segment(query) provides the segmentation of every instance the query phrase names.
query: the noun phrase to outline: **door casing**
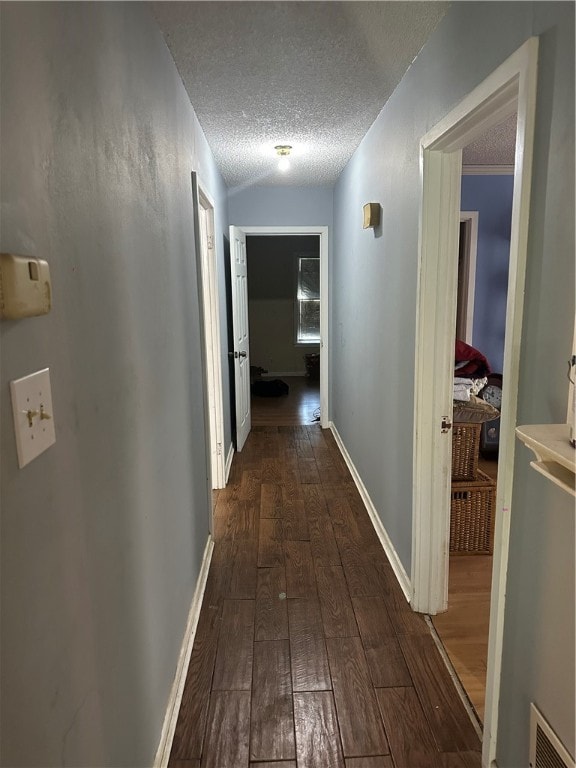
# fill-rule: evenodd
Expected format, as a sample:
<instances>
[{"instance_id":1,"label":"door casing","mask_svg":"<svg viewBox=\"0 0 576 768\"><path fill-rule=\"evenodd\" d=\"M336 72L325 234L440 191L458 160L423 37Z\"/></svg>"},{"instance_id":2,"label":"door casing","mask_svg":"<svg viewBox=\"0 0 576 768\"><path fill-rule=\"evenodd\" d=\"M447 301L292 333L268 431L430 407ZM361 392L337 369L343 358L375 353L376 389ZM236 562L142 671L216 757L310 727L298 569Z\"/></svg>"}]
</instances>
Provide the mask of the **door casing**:
<instances>
[{"instance_id":1,"label":"door casing","mask_svg":"<svg viewBox=\"0 0 576 768\"><path fill-rule=\"evenodd\" d=\"M320 240L320 382L320 423L323 428L329 428L329 318L328 239L328 226L249 226L237 225L247 235L277 236L288 235L318 235Z\"/></svg>"},{"instance_id":2,"label":"door casing","mask_svg":"<svg viewBox=\"0 0 576 768\"><path fill-rule=\"evenodd\" d=\"M207 443L210 453L210 490L225 487L226 481L224 447L224 430L221 347L220 332L217 254L214 226L214 203L195 172L192 177L196 245L199 283L199 291L203 347L203 357L205 378L207 421Z\"/></svg>"},{"instance_id":3,"label":"door casing","mask_svg":"<svg viewBox=\"0 0 576 768\"><path fill-rule=\"evenodd\" d=\"M433 614L446 610L448 582L451 452L451 434L441 432L441 419L452 416L452 391L454 336L456 309L457 258L462 149L488 129L517 111L517 127L503 375L506 385L503 396L497 491L485 715L482 760L483 766L492 766L495 762L502 653L506 579L508 559L519 367L532 165L537 76L538 38L530 38L427 134L421 140L421 196L417 319L416 324L413 490L412 605L416 611Z\"/></svg>"}]
</instances>

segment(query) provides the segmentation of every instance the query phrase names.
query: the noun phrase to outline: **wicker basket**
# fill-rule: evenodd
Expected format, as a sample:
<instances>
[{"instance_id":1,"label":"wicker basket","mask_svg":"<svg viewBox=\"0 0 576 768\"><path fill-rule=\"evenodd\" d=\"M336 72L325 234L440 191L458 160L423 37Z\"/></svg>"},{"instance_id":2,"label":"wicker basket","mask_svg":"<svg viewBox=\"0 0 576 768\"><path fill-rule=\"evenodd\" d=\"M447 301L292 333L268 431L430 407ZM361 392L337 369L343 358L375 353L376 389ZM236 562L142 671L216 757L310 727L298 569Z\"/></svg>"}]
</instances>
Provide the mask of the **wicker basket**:
<instances>
[{"instance_id":1,"label":"wicker basket","mask_svg":"<svg viewBox=\"0 0 576 768\"><path fill-rule=\"evenodd\" d=\"M493 546L493 534L496 488L496 483L482 472L478 471L479 478L475 481L453 482L451 492L450 545L450 553L491 554Z\"/></svg>"},{"instance_id":2,"label":"wicker basket","mask_svg":"<svg viewBox=\"0 0 576 768\"><path fill-rule=\"evenodd\" d=\"M452 481L472 481L478 479L478 463L480 439L482 425L480 423L468 422L454 422L452 430Z\"/></svg>"}]
</instances>

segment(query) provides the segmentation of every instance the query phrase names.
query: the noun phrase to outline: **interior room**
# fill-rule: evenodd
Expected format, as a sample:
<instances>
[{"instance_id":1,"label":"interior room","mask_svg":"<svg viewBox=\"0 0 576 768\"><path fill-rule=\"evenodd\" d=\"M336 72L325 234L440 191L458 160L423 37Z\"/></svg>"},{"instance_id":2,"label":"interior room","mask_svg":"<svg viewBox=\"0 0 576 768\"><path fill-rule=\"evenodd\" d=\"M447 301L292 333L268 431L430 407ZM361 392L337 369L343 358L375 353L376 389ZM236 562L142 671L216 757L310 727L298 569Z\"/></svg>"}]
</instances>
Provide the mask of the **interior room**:
<instances>
[{"instance_id":1,"label":"interior room","mask_svg":"<svg viewBox=\"0 0 576 768\"><path fill-rule=\"evenodd\" d=\"M553 764L573 768L576 752L574 451L570 439L575 389L565 374L575 350L574 3L561 1L467 2L14 2L0 1L0 444L1 448L0 623L0 765L4 767L209 768L334 766L516 768L553 756ZM513 187L506 306L489 302L503 240L497 234L489 246L490 271L477 284L469 345L486 355L503 384L495 500L484 715L476 718L431 627L449 609L454 353L460 213L478 211L478 233L489 217L472 195L491 175L460 175L467 145L518 115L514 175L491 177ZM320 238L320 423L252 425L250 364L276 374L306 371L298 346L286 367L249 342L248 289L246 238L281 232ZM479 154L472 165L491 167L495 161ZM505 340L492 320L505 314ZM301 302L318 301L303 283Z\"/></svg>"},{"instance_id":2,"label":"interior room","mask_svg":"<svg viewBox=\"0 0 576 768\"><path fill-rule=\"evenodd\" d=\"M484 354L494 375L490 379L483 377L477 399L473 394L468 401L454 400L454 423L467 419L482 419L474 434L463 432L470 441L474 440L474 448L453 443L453 451L473 450L474 456L469 467L455 479L452 488L454 494L471 493L486 499L479 503L478 516L482 514L482 503L486 505L485 531L489 532L482 541L474 538L466 542L452 538L449 572L448 610L433 617L433 623L480 722L484 721L484 706L486 687L495 506L498 469L498 432L501 415L480 410L481 406L490 407L484 399L486 385L502 385L506 316L506 305L517 115L513 114L504 124L497 126L464 150L461 198L461 221L471 224L469 232L461 228L460 239L459 285L456 324L456 336ZM480 156L491 164L476 165ZM471 401L478 410L466 409ZM489 431L496 433L492 439L486 439Z\"/></svg>"}]
</instances>

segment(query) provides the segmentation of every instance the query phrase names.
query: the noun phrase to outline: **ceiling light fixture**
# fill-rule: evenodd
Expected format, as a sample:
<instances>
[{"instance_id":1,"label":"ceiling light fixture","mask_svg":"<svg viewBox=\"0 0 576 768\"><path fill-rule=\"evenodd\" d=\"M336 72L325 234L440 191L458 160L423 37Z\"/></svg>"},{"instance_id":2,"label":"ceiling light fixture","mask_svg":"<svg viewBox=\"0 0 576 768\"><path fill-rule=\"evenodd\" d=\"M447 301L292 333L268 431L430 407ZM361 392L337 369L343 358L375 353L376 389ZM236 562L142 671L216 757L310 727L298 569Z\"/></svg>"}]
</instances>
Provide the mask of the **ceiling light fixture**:
<instances>
[{"instance_id":1,"label":"ceiling light fixture","mask_svg":"<svg viewBox=\"0 0 576 768\"><path fill-rule=\"evenodd\" d=\"M288 158L293 146L287 145L276 145L274 148L277 154L280 158L278 165L278 169L283 172L287 171L289 169L290 165Z\"/></svg>"}]
</instances>

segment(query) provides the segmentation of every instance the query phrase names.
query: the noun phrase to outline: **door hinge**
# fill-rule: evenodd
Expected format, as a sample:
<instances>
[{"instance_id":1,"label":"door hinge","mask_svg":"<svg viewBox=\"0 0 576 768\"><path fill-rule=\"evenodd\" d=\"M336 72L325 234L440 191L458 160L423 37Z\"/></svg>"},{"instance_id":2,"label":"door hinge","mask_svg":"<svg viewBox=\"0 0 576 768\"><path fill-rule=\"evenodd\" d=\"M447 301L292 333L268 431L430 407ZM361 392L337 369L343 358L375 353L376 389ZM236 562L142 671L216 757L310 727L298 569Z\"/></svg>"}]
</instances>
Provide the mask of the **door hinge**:
<instances>
[{"instance_id":1,"label":"door hinge","mask_svg":"<svg viewBox=\"0 0 576 768\"><path fill-rule=\"evenodd\" d=\"M449 418L450 417L442 417L441 428L441 432L443 433L447 433L452 427L452 423Z\"/></svg>"},{"instance_id":2,"label":"door hinge","mask_svg":"<svg viewBox=\"0 0 576 768\"><path fill-rule=\"evenodd\" d=\"M210 233L207 237L207 246L209 250L214 249L214 236L211 234Z\"/></svg>"}]
</instances>

